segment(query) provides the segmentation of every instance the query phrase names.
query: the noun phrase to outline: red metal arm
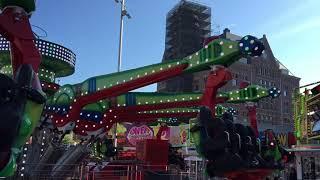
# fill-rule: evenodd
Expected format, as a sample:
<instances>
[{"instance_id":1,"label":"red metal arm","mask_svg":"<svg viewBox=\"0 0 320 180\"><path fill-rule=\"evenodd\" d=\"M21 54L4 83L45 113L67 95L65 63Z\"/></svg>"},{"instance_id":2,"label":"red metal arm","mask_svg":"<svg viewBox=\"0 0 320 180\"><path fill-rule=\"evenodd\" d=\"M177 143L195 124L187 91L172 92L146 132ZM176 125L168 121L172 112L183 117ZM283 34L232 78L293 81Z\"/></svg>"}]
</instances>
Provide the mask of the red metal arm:
<instances>
[{"instance_id":1,"label":"red metal arm","mask_svg":"<svg viewBox=\"0 0 320 180\"><path fill-rule=\"evenodd\" d=\"M22 9L18 8L6 8L0 16L0 32L2 36L9 40L11 44L12 58L12 62L13 72L15 73L18 67L22 64L28 64L32 65L34 71L37 72L41 61L41 57L39 52L35 45L34 40L35 39L30 25L28 16Z\"/></svg>"},{"instance_id":2,"label":"red metal arm","mask_svg":"<svg viewBox=\"0 0 320 180\"><path fill-rule=\"evenodd\" d=\"M93 123L90 130L85 128L80 127L81 122L78 117L80 114L82 103L90 101L90 102L96 98L106 97L111 97L124 91L127 91L127 87L133 87L139 86L138 82L143 84L146 83L151 82L149 78L147 82L146 79L141 79L141 78L134 82L134 86L132 81L125 85L124 84L120 85L101 91L96 92L95 94L81 97L75 101L72 106L73 114L74 112L76 118L72 118L70 111L69 113L69 118L67 119L60 117L55 116L54 121L60 124L61 127L65 125L73 120L76 120L76 125L79 124L75 129L82 129L81 132L89 130L94 131L104 127L106 128L106 130L110 129L114 123L119 122L129 122L138 121L143 122L152 120L153 121L158 118L183 117L196 117L197 112L166 113L146 114L148 113L138 113L136 112L155 110L172 108L187 107L197 106L201 105L205 105L211 108L214 112L216 103L221 103L225 102L225 98L216 98L217 90L223 86L230 78L231 80L231 75L229 71L222 67L220 67L210 74L207 81L205 93L202 99L189 101L164 103L158 104L140 105L125 107L118 107L109 109L104 113L103 120L99 123L95 125ZM184 67L183 65L177 69L171 69L165 72L162 72L156 75L159 79L170 76L174 74L181 73ZM107 94L108 91L111 94ZM105 95L101 95L102 92ZM75 111L76 108L80 108ZM91 126L88 124L88 128ZM122 87L124 89L119 89ZM90 96L92 98L87 98Z\"/></svg>"},{"instance_id":3,"label":"red metal arm","mask_svg":"<svg viewBox=\"0 0 320 180\"><path fill-rule=\"evenodd\" d=\"M34 72L38 72L38 70L41 60L40 54L35 45L33 33L30 26L29 19L26 13L22 8L16 7L6 7L0 15L0 34L5 38L10 41L11 55L11 59L13 71L13 77L15 77L17 71L22 64L28 64L32 66ZM2 152L0 152L0 170L8 161L9 152L10 147L7 148L9 149ZM41 87L39 81L35 73L34 80L33 88L41 91ZM19 124L13 123L14 125L19 126ZM0 148L6 149L4 146ZM3 117L7 114L2 114ZM7 121L2 123L8 123Z\"/></svg>"},{"instance_id":4,"label":"red metal arm","mask_svg":"<svg viewBox=\"0 0 320 180\"><path fill-rule=\"evenodd\" d=\"M39 52L35 45L34 41L35 39L30 25L28 16L22 8L15 7L13 8L5 8L0 17L0 32L3 37L10 41L12 62L13 74L15 76L17 69L23 64L30 64L33 68L33 72L37 73L41 61L41 57ZM39 80L35 74L35 77L33 85L33 89L41 89L40 85Z\"/></svg>"},{"instance_id":5,"label":"red metal arm","mask_svg":"<svg viewBox=\"0 0 320 180\"><path fill-rule=\"evenodd\" d=\"M218 68L211 72L210 73L207 80L206 85L205 91L202 97L201 104L201 105L206 106L211 109L213 116L215 116L215 106L217 103L216 94L217 96L217 90L227 83L228 81L232 79L231 73L226 68L218 66L215 66Z\"/></svg>"},{"instance_id":6,"label":"red metal arm","mask_svg":"<svg viewBox=\"0 0 320 180\"><path fill-rule=\"evenodd\" d=\"M181 65L156 73L146 76L115 86L99 91L95 93L80 97L73 103L71 104L72 108L67 117L68 122L79 118L79 115L82 107L86 106L85 105L93 103L103 99L110 98L127 92L144 86L164 80L177 75L182 74L183 70L187 67L187 64L181 64Z\"/></svg>"},{"instance_id":7,"label":"red metal arm","mask_svg":"<svg viewBox=\"0 0 320 180\"><path fill-rule=\"evenodd\" d=\"M257 124L257 119L256 114L257 114L256 110L256 106L253 102L252 104L249 105L249 104L246 106L248 111L248 115L250 123L250 125L253 129L255 133L255 134L257 138L259 134Z\"/></svg>"},{"instance_id":8,"label":"red metal arm","mask_svg":"<svg viewBox=\"0 0 320 180\"><path fill-rule=\"evenodd\" d=\"M246 107L248 111L248 113L247 113L250 123L251 128L254 130L255 134L256 137L260 136L259 135L257 124L257 119L256 114L257 116L256 107L257 109L256 103L252 102L248 102L247 104L246 102ZM251 84L247 82L241 82L240 84L240 88L243 89L249 86Z\"/></svg>"},{"instance_id":9,"label":"red metal arm","mask_svg":"<svg viewBox=\"0 0 320 180\"><path fill-rule=\"evenodd\" d=\"M215 114L215 103L223 103L227 99L221 98L216 98L217 90L225 84L231 79L231 74L226 68L222 67L218 67L215 71L211 72L207 80L205 92L201 100L188 101L184 102L176 102L166 103L155 105L140 105L128 107L119 107L112 109L108 109L105 113L101 124L97 125L96 130L104 126L108 132L109 128L110 129L115 122L135 122L137 121L144 122L148 120L154 120L158 118L183 117L196 117L198 113L196 112L167 113L151 114L147 114L143 113L139 114L137 112L152 110L172 108L185 107L204 105L210 107L212 110L213 114ZM70 122L71 119L65 122Z\"/></svg>"}]
</instances>

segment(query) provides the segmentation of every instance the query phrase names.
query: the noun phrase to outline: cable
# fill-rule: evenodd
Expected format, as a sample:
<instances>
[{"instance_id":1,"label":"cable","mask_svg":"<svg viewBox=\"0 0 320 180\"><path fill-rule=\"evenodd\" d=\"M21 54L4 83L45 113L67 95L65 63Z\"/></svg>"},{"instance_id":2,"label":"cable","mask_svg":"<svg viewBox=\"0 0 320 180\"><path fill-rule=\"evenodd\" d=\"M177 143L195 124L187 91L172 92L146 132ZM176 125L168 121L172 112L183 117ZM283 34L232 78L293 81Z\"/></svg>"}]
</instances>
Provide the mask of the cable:
<instances>
[{"instance_id":1,"label":"cable","mask_svg":"<svg viewBox=\"0 0 320 180\"><path fill-rule=\"evenodd\" d=\"M286 67L286 71L287 69L289 73L293 76L295 76L285 65L280 62L280 60L279 60L276 58L275 58L277 62L281 64L285 69Z\"/></svg>"},{"instance_id":2,"label":"cable","mask_svg":"<svg viewBox=\"0 0 320 180\"><path fill-rule=\"evenodd\" d=\"M314 85L319 84L320 84L320 81L319 81L305 85L298 87L301 88L302 88Z\"/></svg>"},{"instance_id":3,"label":"cable","mask_svg":"<svg viewBox=\"0 0 320 180\"><path fill-rule=\"evenodd\" d=\"M44 38L48 36L47 32L42 28L38 26L34 25L32 25L30 26L40 29L43 33L44 31L44 36L40 36L36 33L33 31L33 33L36 37L37 39L42 38Z\"/></svg>"}]
</instances>

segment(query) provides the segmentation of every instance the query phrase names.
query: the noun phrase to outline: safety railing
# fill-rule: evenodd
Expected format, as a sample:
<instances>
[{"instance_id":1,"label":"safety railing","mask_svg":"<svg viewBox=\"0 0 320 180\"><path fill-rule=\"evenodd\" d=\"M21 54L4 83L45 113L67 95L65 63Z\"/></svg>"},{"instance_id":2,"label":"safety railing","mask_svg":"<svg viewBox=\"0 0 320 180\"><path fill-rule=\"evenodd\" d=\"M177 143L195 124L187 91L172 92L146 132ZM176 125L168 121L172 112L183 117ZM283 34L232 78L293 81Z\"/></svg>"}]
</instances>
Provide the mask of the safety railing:
<instances>
[{"instance_id":1,"label":"safety railing","mask_svg":"<svg viewBox=\"0 0 320 180\"><path fill-rule=\"evenodd\" d=\"M104 179L117 180L151 180L155 179L168 180L207 180L208 178L202 173L181 172L181 171L174 169L170 169L169 166L163 165L109 165L108 168L115 168L111 170L110 169L97 171L91 171L86 175L86 180L100 180Z\"/></svg>"},{"instance_id":2,"label":"safety railing","mask_svg":"<svg viewBox=\"0 0 320 180\"><path fill-rule=\"evenodd\" d=\"M176 180L203 180L208 179L203 173L183 172L179 170L173 169L166 165L138 165L134 164L126 165L111 165L105 164L95 165L73 164L67 164L62 165L52 164L23 164L23 166L19 164L19 168L15 176L10 179L19 180L19 179L24 180L66 180L106 180L104 179L113 180L147 180L151 179ZM61 167L59 172L54 172L55 176L52 176L52 169L60 166Z\"/></svg>"},{"instance_id":3,"label":"safety railing","mask_svg":"<svg viewBox=\"0 0 320 180\"><path fill-rule=\"evenodd\" d=\"M65 164L61 165L57 164L32 164L24 163L18 165L17 171L15 175L15 176L11 178L15 180L17 179L26 180L56 180L73 179L82 179L81 177L84 172L84 165L78 164ZM58 167L62 167L57 174L58 175L52 176L52 169L56 168Z\"/></svg>"}]
</instances>

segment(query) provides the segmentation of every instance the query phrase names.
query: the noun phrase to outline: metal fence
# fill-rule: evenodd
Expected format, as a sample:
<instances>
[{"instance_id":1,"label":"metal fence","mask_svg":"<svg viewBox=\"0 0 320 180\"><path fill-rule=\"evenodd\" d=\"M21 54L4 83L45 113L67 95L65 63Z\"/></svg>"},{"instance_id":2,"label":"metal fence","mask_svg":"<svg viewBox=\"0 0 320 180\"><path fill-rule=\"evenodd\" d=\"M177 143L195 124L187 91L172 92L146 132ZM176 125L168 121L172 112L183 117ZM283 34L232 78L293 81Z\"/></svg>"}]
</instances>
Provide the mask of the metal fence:
<instances>
[{"instance_id":1,"label":"metal fence","mask_svg":"<svg viewBox=\"0 0 320 180\"><path fill-rule=\"evenodd\" d=\"M62 165L54 164L30 164L24 163L26 164L20 164L18 167L17 172L15 176L11 178L6 178L8 179L12 179L17 180L15 179L28 180L53 180L78 179L82 179L81 177L83 174L84 165L76 164L66 164ZM59 167L59 171L55 171L53 170Z\"/></svg>"},{"instance_id":2,"label":"metal fence","mask_svg":"<svg viewBox=\"0 0 320 180\"><path fill-rule=\"evenodd\" d=\"M46 164L24 164L22 170L20 165L17 173L14 177L6 179L11 180L66 180L131 180L173 180L204 180L209 178L205 177L203 173L182 172L164 165L158 165L160 166L152 165L105 165L107 166L99 165L90 165L72 164L68 165ZM59 171L52 172L53 169L59 169Z\"/></svg>"}]
</instances>

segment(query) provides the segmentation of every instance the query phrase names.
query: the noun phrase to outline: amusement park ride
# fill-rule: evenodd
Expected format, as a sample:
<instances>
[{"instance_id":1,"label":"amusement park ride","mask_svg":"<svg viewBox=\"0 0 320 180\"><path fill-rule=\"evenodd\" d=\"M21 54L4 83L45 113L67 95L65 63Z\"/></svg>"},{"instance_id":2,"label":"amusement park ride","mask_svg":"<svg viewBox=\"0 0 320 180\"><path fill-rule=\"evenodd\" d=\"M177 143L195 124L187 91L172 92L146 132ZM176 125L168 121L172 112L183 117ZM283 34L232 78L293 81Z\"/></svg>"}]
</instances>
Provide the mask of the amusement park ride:
<instances>
[{"instance_id":1,"label":"amusement park ride","mask_svg":"<svg viewBox=\"0 0 320 180\"><path fill-rule=\"evenodd\" d=\"M316 158L319 158L320 146L319 147L320 127L320 82L316 82L297 88L293 96L295 135L297 141L296 145L288 148L287 152L294 153L296 163L297 179L319 179L317 171L318 167ZM309 86L315 86L310 89Z\"/></svg>"},{"instance_id":2,"label":"amusement park ride","mask_svg":"<svg viewBox=\"0 0 320 180\"><path fill-rule=\"evenodd\" d=\"M39 39L35 39L29 21L31 14L35 9L35 4L33 0L20 1L16 0L1 0L2 13L0 17L0 61L1 67L0 84L0 113L7 115L1 118L0 135L0 176L12 176L16 169L16 161L22 148L36 128L46 126L51 128L62 139L64 135L72 131L82 141L82 145L87 146L98 141L105 139L107 133L115 122L153 122L160 118L186 117L191 118L197 117L198 124L191 129L197 138L199 153L209 160L208 169L210 175L220 175L242 169L274 168L274 164L270 165L266 154L277 151L277 145L274 139L266 137L265 146L261 146L257 139L256 115L254 102L267 97L277 98L281 92L276 88L267 89L259 86L245 84L238 90L223 93L217 91L231 79L231 73L226 68L242 57L251 56L260 56L264 49L263 44L256 38L250 35L243 37L240 41L236 41L215 37L199 51L184 58L121 72L92 77L79 84L58 86L55 82L55 78L71 75L74 71L76 56L72 51L57 44ZM204 93L153 93L133 92L129 91L176 76L211 69ZM231 118L226 115L228 111L216 104L227 103L242 103L249 102L248 106L250 121L252 128L233 123ZM222 159L217 160L217 155L228 151L231 155L231 161L240 162L235 167L224 169L216 169ZM255 165L246 165L242 159L250 159L250 163L258 161ZM272 141L274 148L270 150L268 140ZM77 162L83 156L79 155L73 162ZM204 146L208 142L215 146ZM248 152L252 153L249 158ZM65 158L70 160L71 156Z\"/></svg>"}]
</instances>

